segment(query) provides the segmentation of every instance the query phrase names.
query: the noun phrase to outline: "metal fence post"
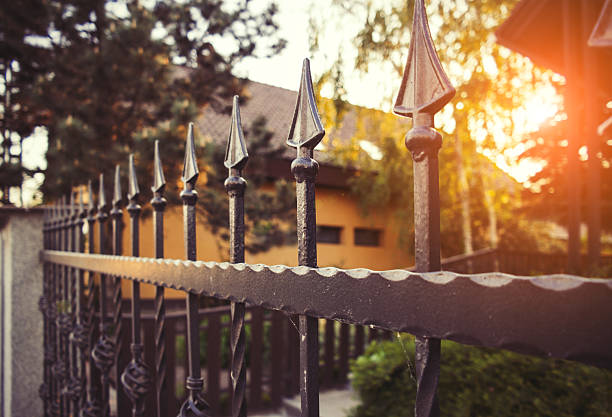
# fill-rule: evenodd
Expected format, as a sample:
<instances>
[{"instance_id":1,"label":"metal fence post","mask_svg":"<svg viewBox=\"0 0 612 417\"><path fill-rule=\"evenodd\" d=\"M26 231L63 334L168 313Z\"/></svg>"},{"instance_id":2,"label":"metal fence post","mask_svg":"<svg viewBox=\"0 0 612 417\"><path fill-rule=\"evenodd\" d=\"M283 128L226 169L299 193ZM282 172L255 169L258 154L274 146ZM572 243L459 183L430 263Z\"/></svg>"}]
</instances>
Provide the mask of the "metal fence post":
<instances>
[{"instance_id":1,"label":"metal fence post","mask_svg":"<svg viewBox=\"0 0 612 417\"><path fill-rule=\"evenodd\" d=\"M429 29L423 0L416 0L414 11L412 33L407 62L398 96L393 110L396 115L413 118L413 127L406 135L405 142L413 157L414 175L415 256L416 272L436 271L440 269L440 212L438 166L438 151L441 145L441 135L433 129L435 113L441 109L454 95L455 91L443 70L435 50ZM437 392L440 362L440 339L416 336L415 343L416 351L415 355L417 378L417 391L415 407L415 416L420 417L433 417L439 415Z\"/></svg>"},{"instance_id":2,"label":"metal fence post","mask_svg":"<svg viewBox=\"0 0 612 417\"><path fill-rule=\"evenodd\" d=\"M71 320L68 308L68 282L69 267L64 266L60 268L61 274L59 281L60 287L58 296L60 300L58 308L59 312L57 317L60 342L59 360L58 364L57 373L60 383L59 387L60 405L60 416L68 416L70 412L70 406L67 395L67 387L69 375L69 348L68 335L70 331L70 324ZM59 239L60 237L60 250L65 251L69 251L69 244L68 240L69 234L70 212L64 196L61 203L60 226Z\"/></svg>"},{"instance_id":3,"label":"metal fence post","mask_svg":"<svg viewBox=\"0 0 612 417\"><path fill-rule=\"evenodd\" d=\"M291 170L296 180L298 256L299 266L317 267L316 228L315 187L315 179L318 172L318 163L312 158L315 146L321 141L325 133L320 120L315 100L310 72L310 66L309 59L304 59L300 85L298 93L295 110L287 141L288 145L297 149L297 158L291 163ZM303 417L315 417L319 416L318 369L319 365L318 318L300 315L299 320L300 342L300 369L301 412Z\"/></svg>"},{"instance_id":4,"label":"metal fence post","mask_svg":"<svg viewBox=\"0 0 612 417\"><path fill-rule=\"evenodd\" d=\"M77 270L76 285L76 308L75 312L76 322L71 338L73 344L78 350L78 358L74 358L78 365L78 372L76 376L78 383L78 403L75 407L75 411L85 408L87 395L86 374L86 356L88 352L88 344L89 330L87 324L87 318L83 308L84 280L84 273L82 269ZM76 235L75 248L79 253L83 253L85 245L83 231L83 227L87 214L83 202L83 189L79 193L79 203L76 221Z\"/></svg>"},{"instance_id":5,"label":"metal fence post","mask_svg":"<svg viewBox=\"0 0 612 417\"><path fill-rule=\"evenodd\" d=\"M189 417L193 416L204 417L210 415L210 408L202 396L204 382L201 376L200 357L199 324L198 304L199 298L197 294L189 292L187 296L187 345L189 364L189 375L186 380L186 388L189 392L189 396L181 407L179 417ZM199 174L195 152L195 147L193 131L193 123L189 123L182 179L184 183L184 188L180 195L183 202L184 235L186 258L192 261L196 261L196 220L195 205L198 197L194 187Z\"/></svg>"},{"instance_id":6,"label":"metal fence post","mask_svg":"<svg viewBox=\"0 0 612 417\"><path fill-rule=\"evenodd\" d=\"M144 416L144 400L149 390L151 383L151 377L149 369L144 362L143 355L143 347L141 342L140 303L140 283L136 281L132 281L132 298L131 302L132 324L132 343L131 347L132 359L124 371L121 377L121 382L132 402L132 413L133 417ZM138 203L138 199L140 192L136 176L133 153L129 155L129 185L128 194L129 202L127 209L130 216L131 252L131 256L135 257L139 257L139 219L141 207Z\"/></svg>"},{"instance_id":7,"label":"metal fence post","mask_svg":"<svg viewBox=\"0 0 612 417\"><path fill-rule=\"evenodd\" d=\"M69 357L69 364L70 374L66 389L66 393L70 401L72 401L71 408L73 415L77 413L80 405L80 393L81 381L79 375L79 364L78 347L74 340L74 334L78 321L79 310L77 304L77 299L80 295L77 291L77 276L80 271L74 268L68 268L70 284L69 296L70 314L70 330L68 335ZM68 250L72 252L77 251L80 240L78 236L79 213L75 207L74 196L74 191L71 190L70 197L70 211L68 232L70 244Z\"/></svg>"},{"instance_id":8,"label":"metal fence post","mask_svg":"<svg viewBox=\"0 0 612 417\"><path fill-rule=\"evenodd\" d=\"M118 417L126 416L129 403L125 392L121 388L121 374L126 365L126 356L123 347L123 330L122 309L123 305L122 286L122 278L117 276L113 280L113 330L114 352L114 378L116 393L116 412ZM110 214L112 218L112 241L113 255L121 255L123 252L122 244L123 214L122 210L123 200L121 185L120 165L118 163L115 168L112 207Z\"/></svg>"},{"instance_id":9,"label":"metal fence post","mask_svg":"<svg viewBox=\"0 0 612 417\"><path fill-rule=\"evenodd\" d=\"M99 385L101 381L101 376L98 369L93 363L92 352L98 336L96 325L95 313L96 309L96 299L95 294L96 290L94 273L90 271L88 274L86 311L86 326L88 331L87 344L87 361L88 365L87 394L87 400L84 407L81 411L81 417L98 417L102 410L100 400L101 391ZM94 204L94 197L91 180L88 183L88 204L86 221L88 226L88 253L94 253L94 227L96 219L96 208Z\"/></svg>"},{"instance_id":10,"label":"metal fence post","mask_svg":"<svg viewBox=\"0 0 612 417\"><path fill-rule=\"evenodd\" d=\"M160 286L156 286L155 299L155 342L156 408L157 417L166 417L167 413L167 406L170 396L174 397L174 392L168 392L166 380L167 365L166 358L166 327L164 287ZM156 139L154 151L154 182L151 189L154 195L151 201L154 211L153 215L154 243L155 258L164 258L163 218L166 205L166 200L163 196L166 182L165 181L159 150L159 141Z\"/></svg>"},{"instance_id":11,"label":"metal fence post","mask_svg":"<svg viewBox=\"0 0 612 417\"><path fill-rule=\"evenodd\" d=\"M231 263L241 263L245 262L244 253L244 193L246 186L246 182L242 177L242 171L248 159L248 155L242 131L238 96L234 96L231 123L224 164L229 171L228 177L224 184L229 196L229 227L230 237L229 246ZM231 362L232 398L232 417L245 417L247 412L245 397L246 391L246 367L244 362L246 350L245 333L245 304L231 301L231 338L230 342L232 355Z\"/></svg>"},{"instance_id":12,"label":"metal fence post","mask_svg":"<svg viewBox=\"0 0 612 417\"><path fill-rule=\"evenodd\" d=\"M101 373L101 401L102 417L110 417L109 391L110 372L114 362L114 357L115 347L113 339L109 334L109 327L106 322L107 306L107 299L106 274L100 274L100 283L99 302L100 308L99 339L92 353L92 358ZM104 188L104 179L103 174L100 174L98 213L97 217L98 225L99 253L104 254L105 250L105 226L108 219L108 206L106 200Z\"/></svg>"}]
</instances>

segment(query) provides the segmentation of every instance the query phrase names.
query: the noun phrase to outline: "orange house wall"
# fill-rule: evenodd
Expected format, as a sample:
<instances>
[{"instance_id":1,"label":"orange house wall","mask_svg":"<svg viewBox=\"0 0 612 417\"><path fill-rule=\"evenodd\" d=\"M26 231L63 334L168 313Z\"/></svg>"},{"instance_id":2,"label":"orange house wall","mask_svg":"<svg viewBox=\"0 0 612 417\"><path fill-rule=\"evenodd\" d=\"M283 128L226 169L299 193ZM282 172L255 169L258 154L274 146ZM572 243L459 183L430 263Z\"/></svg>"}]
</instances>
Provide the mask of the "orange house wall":
<instances>
[{"instance_id":1,"label":"orange house wall","mask_svg":"<svg viewBox=\"0 0 612 417\"><path fill-rule=\"evenodd\" d=\"M343 190L320 187L316 192L317 224L324 226L342 226L340 244L319 243L317 246L319 267L332 266L343 268L365 268L378 270L405 268L413 264L413 257L397 246L398 236L390 209L382 210L364 217L360 214L357 204L347 191ZM168 207L164 216L164 240L165 258L184 259L182 207ZM204 226L203 222L198 222L197 231L197 259L209 261L227 261L228 255L226 246ZM297 245L289 245L280 247L275 247L266 252L255 254L245 253L246 263L281 264L292 266L297 265ZM377 247L361 246L354 245L354 227L382 229L381 245ZM141 220L140 251L142 257L153 257L154 251L152 217ZM126 225L123 234L125 254L129 254L129 219L126 214L124 218ZM143 298L152 298L154 294L154 286L143 284L141 291ZM170 298L184 298L184 292L169 290L165 294ZM131 283L127 280L123 280L124 297L131 295Z\"/></svg>"}]
</instances>

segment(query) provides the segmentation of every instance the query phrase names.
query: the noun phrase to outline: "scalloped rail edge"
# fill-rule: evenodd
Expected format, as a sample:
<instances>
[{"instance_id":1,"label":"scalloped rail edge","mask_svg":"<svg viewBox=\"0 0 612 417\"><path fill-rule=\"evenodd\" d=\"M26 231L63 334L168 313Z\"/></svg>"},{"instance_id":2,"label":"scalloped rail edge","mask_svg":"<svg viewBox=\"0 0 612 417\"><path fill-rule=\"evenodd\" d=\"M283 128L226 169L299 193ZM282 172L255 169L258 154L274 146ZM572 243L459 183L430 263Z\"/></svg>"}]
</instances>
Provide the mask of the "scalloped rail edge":
<instances>
[{"instance_id":1,"label":"scalloped rail edge","mask_svg":"<svg viewBox=\"0 0 612 417\"><path fill-rule=\"evenodd\" d=\"M314 268L256 264L175 260L45 251L41 254L44 261L193 293L280 310L293 314L303 314L361 325L371 325L394 331L408 332L420 336L454 340L465 344L501 348L529 354L575 360L593 365L612 369L612 327L608 325L612 317L612 281L567 275L527 277L496 273L466 275L447 272L416 273L404 270L374 271L363 269Z\"/></svg>"}]
</instances>

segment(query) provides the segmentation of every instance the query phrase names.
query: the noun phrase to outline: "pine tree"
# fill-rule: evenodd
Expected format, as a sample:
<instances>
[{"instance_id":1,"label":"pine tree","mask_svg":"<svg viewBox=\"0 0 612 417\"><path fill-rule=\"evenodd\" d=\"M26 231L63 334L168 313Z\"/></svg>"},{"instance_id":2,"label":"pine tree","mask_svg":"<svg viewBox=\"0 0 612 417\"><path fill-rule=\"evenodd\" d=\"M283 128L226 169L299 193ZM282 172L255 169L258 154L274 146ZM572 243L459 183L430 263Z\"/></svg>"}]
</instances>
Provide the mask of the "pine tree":
<instances>
[{"instance_id":1,"label":"pine tree","mask_svg":"<svg viewBox=\"0 0 612 417\"><path fill-rule=\"evenodd\" d=\"M35 101L35 81L45 73L48 56L48 51L31 43L32 39L45 34L49 24L48 16L42 0L28 0L23 2L8 2L0 8L0 112L1 116L0 127L2 138L0 158L0 183L3 204L9 204L9 192L11 188L21 188L24 179L32 176L39 171L38 167L29 167L23 163L23 144L31 135L36 127L45 122L47 113ZM13 204L20 201L13 199ZM20 192L19 199L23 198Z\"/></svg>"},{"instance_id":2,"label":"pine tree","mask_svg":"<svg viewBox=\"0 0 612 417\"><path fill-rule=\"evenodd\" d=\"M187 125L207 106L229 114L232 95L240 93L244 82L232 74L233 64L246 57L269 56L281 51L285 42L277 36L276 7L273 2L263 9L253 7L249 1L194 0L145 2L134 0L119 2L100 0L32 0L29 5L17 4L2 10L2 40L15 50L13 60L19 68L24 87L29 81L28 97L44 117L31 120L32 110L24 107L25 98L19 97L19 104L24 113L18 119L31 121L27 128L20 131L21 137L27 137L36 125L45 125L48 135L47 166L42 190L45 201L52 201L91 179L95 181L99 173L111 174L116 164L126 164L130 153L134 153L139 178L148 179L152 172L154 140L159 139L167 182L166 196L171 204L177 204ZM213 171L225 176L221 146L208 142L197 150L200 168L206 171L198 185L201 196L198 206L204 215L199 217L215 232L223 234L227 229L227 218L219 216L218 208L227 199L222 180L216 185ZM267 219L275 213L292 213L286 193L271 197L252 190L246 206L253 237L252 251L265 250L272 244L284 242L284 235ZM260 120L254 126L254 136L259 143L250 147L251 154L275 152L264 126ZM148 187L142 187L142 201L149 199ZM40 55L41 65L33 65Z\"/></svg>"}]
</instances>

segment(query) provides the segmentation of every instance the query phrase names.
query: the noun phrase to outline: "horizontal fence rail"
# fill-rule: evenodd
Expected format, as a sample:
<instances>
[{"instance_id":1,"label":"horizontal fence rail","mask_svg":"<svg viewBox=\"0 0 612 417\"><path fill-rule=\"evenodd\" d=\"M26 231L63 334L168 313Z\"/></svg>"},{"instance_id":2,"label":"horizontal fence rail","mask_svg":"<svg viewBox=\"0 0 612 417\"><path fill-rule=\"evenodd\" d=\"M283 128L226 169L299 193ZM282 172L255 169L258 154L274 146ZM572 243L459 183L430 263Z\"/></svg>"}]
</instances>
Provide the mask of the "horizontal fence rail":
<instances>
[{"instance_id":1,"label":"horizontal fence rail","mask_svg":"<svg viewBox=\"0 0 612 417\"><path fill-rule=\"evenodd\" d=\"M612 330L605 318L612 317L612 281L564 275L520 277L499 273L464 275L448 272L415 273L403 270L375 271L360 269L315 268L240 264L96 255L46 251L42 260L52 263L132 279L140 282L283 311L292 314L303 314L361 325L374 325L384 329L452 340L473 345L503 348L523 353L569 359L612 369Z\"/></svg>"}]
</instances>

